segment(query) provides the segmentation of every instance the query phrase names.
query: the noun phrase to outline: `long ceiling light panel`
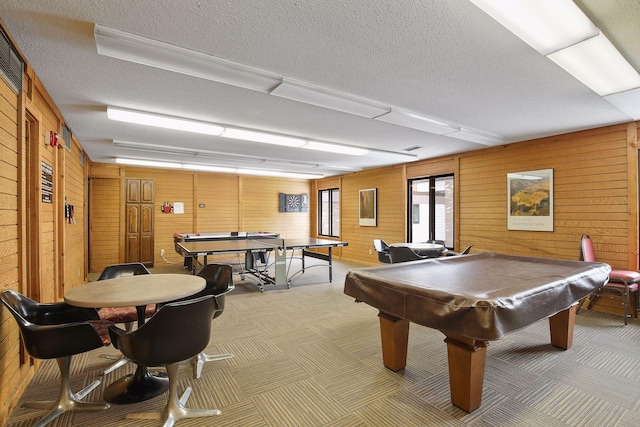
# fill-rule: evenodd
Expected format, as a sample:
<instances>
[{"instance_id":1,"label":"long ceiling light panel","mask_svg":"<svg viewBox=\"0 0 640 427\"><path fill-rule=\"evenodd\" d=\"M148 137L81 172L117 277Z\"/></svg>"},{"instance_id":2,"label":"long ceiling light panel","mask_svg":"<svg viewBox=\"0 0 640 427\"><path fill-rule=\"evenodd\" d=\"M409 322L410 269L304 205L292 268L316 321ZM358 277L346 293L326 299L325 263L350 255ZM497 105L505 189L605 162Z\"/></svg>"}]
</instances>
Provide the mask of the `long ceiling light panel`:
<instances>
[{"instance_id":1,"label":"long ceiling light panel","mask_svg":"<svg viewBox=\"0 0 640 427\"><path fill-rule=\"evenodd\" d=\"M411 128L438 135L444 135L459 130L459 128L449 124L433 119L422 116L410 112L393 109L392 110L375 118L377 120L382 121L400 126Z\"/></svg>"},{"instance_id":2,"label":"long ceiling light panel","mask_svg":"<svg viewBox=\"0 0 640 427\"><path fill-rule=\"evenodd\" d=\"M108 106L107 109L107 115L109 119L124 122L168 129L218 136L225 130L224 127L210 123L146 112L131 110Z\"/></svg>"},{"instance_id":3,"label":"long ceiling light panel","mask_svg":"<svg viewBox=\"0 0 640 427\"><path fill-rule=\"evenodd\" d=\"M307 143L304 139L268 133L234 128L226 128L221 135L222 137L270 144L292 147L299 147L303 146Z\"/></svg>"},{"instance_id":4,"label":"long ceiling light panel","mask_svg":"<svg viewBox=\"0 0 640 427\"><path fill-rule=\"evenodd\" d=\"M318 86L306 83L283 78L281 83L269 93L269 94L292 100L322 107L368 118L373 118L389 111L390 108L374 101L368 100Z\"/></svg>"},{"instance_id":5,"label":"long ceiling light panel","mask_svg":"<svg viewBox=\"0 0 640 427\"><path fill-rule=\"evenodd\" d=\"M270 176L291 178L304 179L319 179L325 176L322 174L311 174L269 170L221 167L208 165L185 163L179 163L159 161L153 161L141 159L116 157L116 163L125 165L136 166L161 168L180 169L196 171L216 172L227 173L233 173L258 176Z\"/></svg>"},{"instance_id":6,"label":"long ceiling light panel","mask_svg":"<svg viewBox=\"0 0 640 427\"><path fill-rule=\"evenodd\" d=\"M635 120L640 119L640 75L609 40L590 20L572 0L469 0L540 53L546 56L585 85Z\"/></svg>"},{"instance_id":7,"label":"long ceiling light panel","mask_svg":"<svg viewBox=\"0 0 640 427\"><path fill-rule=\"evenodd\" d=\"M547 56L599 95L604 96L640 87L640 75L626 60L602 32L597 36L552 53Z\"/></svg>"},{"instance_id":8,"label":"long ceiling light panel","mask_svg":"<svg viewBox=\"0 0 640 427\"><path fill-rule=\"evenodd\" d=\"M469 0L474 4L540 53L546 55L594 36L598 34L598 29L571 0Z\"/></svg>"},{"instance_id":9,"label":"long ceiling light panel","mask_svg":"<svg viewBox=\"0 0 640 427\"><path fill-rule=\"evenodd\" d=\"M280 76L257 69L192 50L144 37L95 24L94 33L98 54L183 74L244 88L263 92L267 92L281 81Z\"/></svg>"},{"instance_id":10,"label":"long ceiling light panel","mask_svg":"<svg viewBox=\"0 0 640 427\"><path fill-rule=\"evenodd\" d=\"M298 148L305 148L320 151L357 156L366 155L372 151L364 148L316 141L311 141L301 138L267 132L229 127L216 124L188 119L108 106L107 113L109 119L131 123L170 129L193 132L222 137L277 145Z\"/></svg>"}]
</instances>

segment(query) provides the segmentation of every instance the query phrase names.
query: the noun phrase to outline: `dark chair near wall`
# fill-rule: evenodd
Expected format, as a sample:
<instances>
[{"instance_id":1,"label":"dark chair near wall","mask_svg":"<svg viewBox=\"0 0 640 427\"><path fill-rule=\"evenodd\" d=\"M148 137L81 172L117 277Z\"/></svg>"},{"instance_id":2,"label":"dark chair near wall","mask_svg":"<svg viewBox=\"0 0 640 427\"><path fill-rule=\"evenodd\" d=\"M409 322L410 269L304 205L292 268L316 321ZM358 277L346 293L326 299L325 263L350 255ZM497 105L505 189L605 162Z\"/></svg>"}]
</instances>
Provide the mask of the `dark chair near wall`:
<instances>
[{"instance_id":1,"label":"dark chair near wall","mask_svg":"<svg viewBox=\"0 0 640 427\"><path fill-rule=\"evenodd\" d=\"M391 246L389 249L389 255L391 263L399 263L413 261L422 260L432 258L429 256L423 256L418 254L410 248L406 246Z\"/></svg>"},{"instance_id":2,"label":"dark chair near wall","mask_svg":"<svg viewBox=\"0 0 640 427\"><path fill-rule=\"evenodd\" d=\"M111 307L107 308L100 308L98 311L100 318L115 323L124 323L125 329L131 331L137 320L137 314L136 307ZM141 263L135 262L133 263L126 263L109 265L103 271L97 280L99 281L104 280L128 276L151 274L150 271ZM117 361L104 370L101 374L105 375L113 371L126 364L129 361L124 357L119 357ZM155 311L155 305L148 305L146 308L145 317L151 317ZM113 357L104 355L100 357L111 359Z\"/></svg>"},{"instance_id":3,"label":"dark chair near wall","mask_svg":"<svg viewBox=\"0 0 640 427\"><path fill-rule=\"evenodd\" d=\"M384 240L378 239L373 239L374 248L378 255L378 260L383 263L391 263L391 260L389 256L389 246Z\"/></svg>"},{"instance_id":4,"label":"dark chair near wall","mask_svg":"<svg viewBox=\"0 0 640 427\"><path fill-rule=\"evenodd\" d=\"M61 377L60 390L57 401L41 401L24 403L23 407L52 410L34 426L45 426L64 412L76 410L105 410L110 406L103 402L81 402L83 398L101 383L97 380L77 393L71 393L69 375L72 356L98 348L110 343L107 331L108 322L101 321L95 310L70 306L64 303L40 304L13 290L5 290L0 296L2 302L17 321L24 346L30 356L39 359L56 359Z\"/></svg>"},{"instance_id":5,"label":"dark chair near wall","mask_svg":"<svg viewBox=\"0 0 640 427\"><path fill-rule=\"evenodd\" d=\"M591 295L587 308L590 309L596 299L602 296L606 293L613 293L621 295L624 314L624 320L626 326L627 322L627 318L631 316L631 296L634 295L636 311L635 317L637 317L638 297L638 288L640 280L640 273L636 271L624 270L611 270L609 277L609 282L600 288ZM581 239L580 260L585 261L592 262L596 261L594 248L592 240L588 235L582 235ZM583 301L581 301L578 310L580 309Z\"/></svg>"},{"instance_id":6,"label":"dark chair near wall","mask_svg":"<svg viewBox=\"0 0 640 427\"><path fill-rule=\"evenodd\" d=\"M216 409L192 409L184 407L192 389L188 387L180 398L177 393L178 367L180 362L192 358L205 349L209 342L212 320L216 307L213 294L189 300L172 302L164 305L140 328L130 333L113 325L109 329L113 345L120 349L127 358L138 364L151 367L165 366L169 379L169 398L161 412L127 414L125 418L150 419L161 419L164 426L169 427L181 418L202 417L220 415L220 411Z\"/></svg>"}]
</instances>

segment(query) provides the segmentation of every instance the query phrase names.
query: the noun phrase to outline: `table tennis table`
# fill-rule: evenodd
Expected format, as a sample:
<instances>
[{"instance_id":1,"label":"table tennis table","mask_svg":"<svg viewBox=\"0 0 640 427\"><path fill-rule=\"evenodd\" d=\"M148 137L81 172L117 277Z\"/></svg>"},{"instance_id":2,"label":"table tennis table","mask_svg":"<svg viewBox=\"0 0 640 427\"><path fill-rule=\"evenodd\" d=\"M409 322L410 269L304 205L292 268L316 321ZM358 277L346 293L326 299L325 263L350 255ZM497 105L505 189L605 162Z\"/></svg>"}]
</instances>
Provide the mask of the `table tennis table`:
<instances>
[{"instance_id":1,"label":"table tennis table","mask_svg":"<svg viewBox=\"0 0 640 427\"><path fill-rule=\"evenodd\" d=\"M279 234L274 232L254 231L245 232L239 231L233 232L222 232L200 233L174 233L174 245L179 242L204 241L236 240L259 239L280 238ZM194 266L195 259L189 256L184 256L184 268L191 270ZM181 253L176 246L176 252Z\"/></svg>"},{"instance_id":2,"label":"table tennis table","mask_svg":"<svg viewBox=\"0 0 640 427\"><path fill-rule=\"evenodd\" d=\"M224 240L207 240L175 241L175 251L183 256L192 258L192 273L197 274L198 257L203 257L203 265L207 264L209 255L214 255L234 253L244 254L245 260L239 274L244 275L249 274L258 279L258 287L263 293L265 284L290 286L292 279L310 267L325 266L329 268L329 281L332 282L332 248L348 246L347 242L313 238L295 238L291 239L271 238L248 238L244 239ZM294 257L295 251L301 251L302 268L291 275L291 268ZM324 264L306 266L305 261L306 257L318 259L327 262ZM275 261L271 264L268 257L272 252L275 256ZM326 249L327 253L314 251L310 249ZM262 263L258 262L256 255L262 255ZM274 274L272 275L268 269L274 265Z\"/></svg>"}]
</instances>

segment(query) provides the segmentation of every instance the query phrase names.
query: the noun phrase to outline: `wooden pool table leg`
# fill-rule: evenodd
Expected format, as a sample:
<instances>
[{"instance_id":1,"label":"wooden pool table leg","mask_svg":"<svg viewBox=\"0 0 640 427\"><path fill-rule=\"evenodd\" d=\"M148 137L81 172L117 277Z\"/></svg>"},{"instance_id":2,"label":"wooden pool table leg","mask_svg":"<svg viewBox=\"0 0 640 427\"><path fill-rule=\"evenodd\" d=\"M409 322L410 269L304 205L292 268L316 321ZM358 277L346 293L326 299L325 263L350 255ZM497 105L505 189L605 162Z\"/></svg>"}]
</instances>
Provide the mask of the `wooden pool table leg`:
<instances>
[{"instance_id":1,"label":"wooden pool table leg","mask_svg":"<svg viewBox=\"0 0 640 427\"><path fill-rule=\"evenodd\" d=\"M480 406L481 402L486 359L487 341L482 341L443 331L446 336L445 342L447 345L451 400L453 404L468 412L472 412Z\"/></svg>"},{"instance_id":2,"label":"wooden pool table leg","mask_svg":"<svg viewBox=\"0 0 640 427\"><path fill-rule=\"evenodd\" d=\"M551 340L551 344L556 347L563 349L569 349L572 345L574 330L577 305L576 304L550 317L549 316L549 321Z\"/></svg>"},{"instance_id":3,"label":"wooden pool table leg","mask_svg":"<svg viewBox=\"0 0 640 427\"><path fill-rule=\"evenodd\" d=\"M408 341L409 329L409 321L404 319L393 316L386 313L380 312L379 314L381 335L383 358L383 362L385 366L393 371L397 371L403 369L406 365Z\"/></svg>"}]
</instances>

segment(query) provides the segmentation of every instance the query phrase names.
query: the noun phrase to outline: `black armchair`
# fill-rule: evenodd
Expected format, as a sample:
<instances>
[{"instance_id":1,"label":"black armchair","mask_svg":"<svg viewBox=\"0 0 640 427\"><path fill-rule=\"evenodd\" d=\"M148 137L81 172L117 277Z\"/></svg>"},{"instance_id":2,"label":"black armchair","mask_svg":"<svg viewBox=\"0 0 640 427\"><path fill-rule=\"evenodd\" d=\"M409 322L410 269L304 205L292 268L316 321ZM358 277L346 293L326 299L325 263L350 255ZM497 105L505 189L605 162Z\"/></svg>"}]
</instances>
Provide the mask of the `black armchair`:
<instances>
[{"instance_id":1,"label":"black armchair","mask_svg":"<svg viewBox=\"0 0 640 427\"><path fill-rule=\"evenodd\" d=\"M114 346L120 349L127 358L138 364L151 367L156 366L165 366L169 379L169 399L161 412L127 414L125 418L152 419L161 419L165 427L170 427L180 418L220 415L220 411L216 409L189 409L184 406L192 389L188 386L181 398L177 394L177 378L179 362L189 359L204 350L209 342L211 329L211 320L216 309L213 295L209 295L190 300L173 302L162 306L145 324L135 331L128 332L113 325L108 329Z\"/></svg>"},{"instance_id":2,"label":"black armchair","mask_svg":"<svg viewBox=\"0 0 640 427\"><path fill-rule=\"evenodd\" d=\"M97 311L101 319L107 320L114 323L123 323L126 329L131 331L138 318L136 307L110 307L108 308L102 308ZM127 263L110 265L105 268L97 280L99 281L104 280L127 276L151 274L149 270L141 263ZM127 357L118 357L116 362L103 370L102 375L105 375L128 363ZM145 310L145 317L151 317L156 309L155 305L148 305ZM111 359L115 359L115 357L108 355L101 355L100 357Z\"/></svg>"},{"instance_id":3,"label":"black armchair","mask_svg":"<svg viewBox=\"0 0 640 427\"><path fill-rule=\"evenodd\" d=\"M60 372L61 381L59 397L56 401L25 402L24 407L42 409L51 409L48 415L35 425L44 426L66 411L79 410L100 410L109 408L108 403L80 401L101 383L98 379L76 394L72 393L70 388L69 373L72 356L110 344L109 337L105 332L101 337L97 328L106 332L105 322L100 320L96 310L74 307L64 303L40 304L13 290L5 290L0 296L2 302L17 321L25 348L30 356L39 359L56 359ZM91 322L95 322L95 326Z\"/></svg>"},{"instance_id":4,"label":"black armchair","mask_svg":"<svg viewBox=\"0 0 640 427\"><path fill-rule=\"evenodd\" d=\"M378 260L383 263L391 263L391 260L389 256L389 245L384 241L380 239L373 239L374 248L378 255Z\"/></svg>"},{"instance_id":5,"label":"black armchair","mask_svg":"<svg viewBox=\"0 0 640 427\"><path fill-rule=\"evenodd\" d=\"M422 256L418 254L410 248L406 246L391 246L389 249L389 256L392 263L398 263L427 259L431 258L428 256Z\"/></svg>"}]
</instances>

